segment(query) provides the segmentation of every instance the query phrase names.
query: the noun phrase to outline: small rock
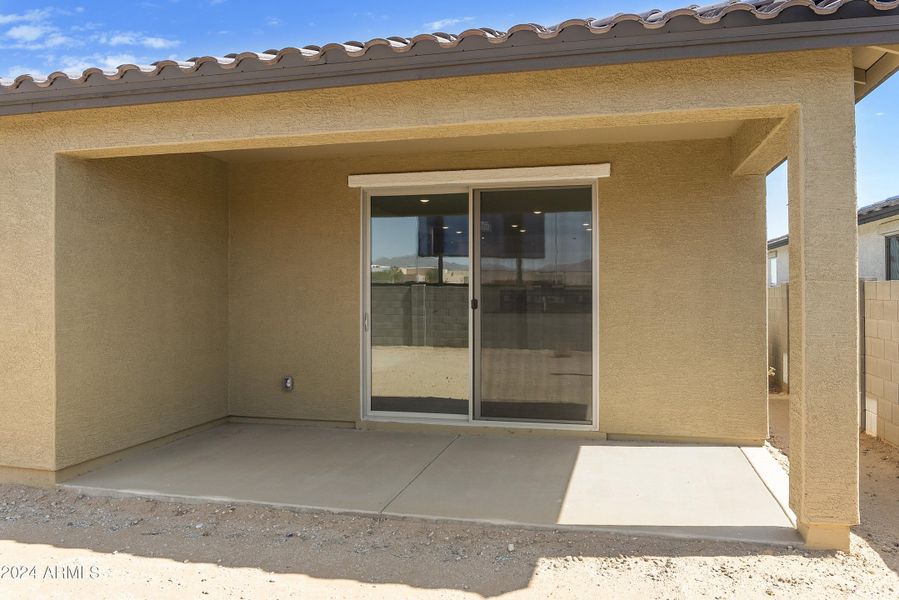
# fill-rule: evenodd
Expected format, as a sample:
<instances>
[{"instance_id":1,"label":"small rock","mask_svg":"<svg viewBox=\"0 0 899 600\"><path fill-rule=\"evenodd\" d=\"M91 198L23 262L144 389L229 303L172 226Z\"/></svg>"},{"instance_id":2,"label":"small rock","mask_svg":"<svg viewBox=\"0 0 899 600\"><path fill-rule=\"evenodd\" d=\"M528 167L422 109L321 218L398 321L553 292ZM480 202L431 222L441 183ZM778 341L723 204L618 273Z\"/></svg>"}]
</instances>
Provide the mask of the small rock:
<instances>
[{"instance_id":1,"label":"small rock","mask_svg":"<svg viewBox=\"0 0 899 600\"><path fill-rule=\"evenodd\" d=\"M507 546L508 552L514 552L515 550L515 545L511 543Z\"/></svg>"}]
</instances>

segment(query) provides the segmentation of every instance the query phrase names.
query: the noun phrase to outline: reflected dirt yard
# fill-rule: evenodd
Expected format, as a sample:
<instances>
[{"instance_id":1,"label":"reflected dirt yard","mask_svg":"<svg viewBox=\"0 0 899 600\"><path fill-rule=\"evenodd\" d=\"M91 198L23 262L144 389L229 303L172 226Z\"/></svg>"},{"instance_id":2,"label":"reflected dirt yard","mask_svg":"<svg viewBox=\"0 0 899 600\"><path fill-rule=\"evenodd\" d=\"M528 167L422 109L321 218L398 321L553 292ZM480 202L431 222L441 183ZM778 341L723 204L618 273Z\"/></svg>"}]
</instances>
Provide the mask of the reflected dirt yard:
<instances>
[{"instance_id":1,"label":"reflected dirt yard","mask_svg":"<svg viewBox=\"0 0 899 600\"><path fill-rule=\"evenodd\" d=\"M523 403L567 406L570 412L577 412L585 421L592 392L591 353L580 351L558 352L551 350L534 350L499 348L483 348L482 353L482 398L493 403ZM465 409L461 414L467 414L467 399L469 395L469 357L467 348L408 346L377 346L372 349L372 397L421 398L420 405L429 399L457 399ZM575 399L584 399L584 402L571 402Z\"/></svg>"}]
</instances>

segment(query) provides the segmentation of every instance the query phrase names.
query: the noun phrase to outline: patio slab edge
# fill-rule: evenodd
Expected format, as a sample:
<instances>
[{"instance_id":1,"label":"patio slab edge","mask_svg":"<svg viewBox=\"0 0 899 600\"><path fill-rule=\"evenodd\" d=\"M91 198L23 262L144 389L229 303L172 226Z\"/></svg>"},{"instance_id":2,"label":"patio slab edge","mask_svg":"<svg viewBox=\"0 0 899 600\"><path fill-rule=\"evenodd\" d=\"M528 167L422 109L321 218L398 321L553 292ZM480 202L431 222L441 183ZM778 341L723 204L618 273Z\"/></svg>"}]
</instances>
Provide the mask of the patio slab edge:
<instances>
[{"instance_id":1,"label":"patio slab edge","mask_svg":"<svg viewBox=\"0 0 899 600\"><path fill-rule=\"evenodd\" d=\"M145 498L168 502L180 502L190 504L238 504L286 509L304 513L323 513L337 515L380 517L403 520L416 520L433 523L465 523L475 525L545 531L563 531L674 539L745 543L779 547L800 547L804 543L797 529L770 527L757 528L727 527L680 527L556 524L518 522L499 519L454 518L444 516L361 510L263 501L233 497L212 497L185 495L73 485L62 483L60 487L83 495L114 498ZM748 533L740 534L740 530Z\"/></svg>"}]
</instances>

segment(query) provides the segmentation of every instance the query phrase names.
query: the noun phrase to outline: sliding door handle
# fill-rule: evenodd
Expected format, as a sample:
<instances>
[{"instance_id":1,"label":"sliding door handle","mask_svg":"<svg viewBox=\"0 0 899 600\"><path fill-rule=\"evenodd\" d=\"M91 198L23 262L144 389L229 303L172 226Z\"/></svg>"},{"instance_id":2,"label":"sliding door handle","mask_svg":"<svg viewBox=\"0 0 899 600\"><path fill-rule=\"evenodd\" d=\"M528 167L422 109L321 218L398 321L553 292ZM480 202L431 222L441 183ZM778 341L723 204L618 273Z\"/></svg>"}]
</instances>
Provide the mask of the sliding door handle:
<instances>
[{"instance_id":1,"label":"sliding door handle","mask_svg":"<svg viewBox=\"0 0 899 600\"><path fill-rule=\"evenodd\" d=\"M475 298L471 299L471 309L474 310L478 309L479 303L478 304L478 299L473 299Z\"/></svg>"}]
</instances>

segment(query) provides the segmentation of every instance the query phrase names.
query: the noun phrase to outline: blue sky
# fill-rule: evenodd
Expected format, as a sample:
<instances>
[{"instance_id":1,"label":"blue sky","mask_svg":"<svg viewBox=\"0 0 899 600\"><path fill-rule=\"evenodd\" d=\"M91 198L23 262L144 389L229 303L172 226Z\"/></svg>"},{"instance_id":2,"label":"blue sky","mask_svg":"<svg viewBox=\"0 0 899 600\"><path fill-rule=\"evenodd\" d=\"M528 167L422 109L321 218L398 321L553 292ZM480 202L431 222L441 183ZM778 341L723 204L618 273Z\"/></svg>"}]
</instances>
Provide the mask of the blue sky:
<instances>
[{"instance_id":1,"label":"blue sky","mask_svg":"<svg viewBox=\"0 0 899 600\"><path fill-rule=\"evenodd\" d=\"M0 78L7 80L24 73L44 75L56 70L79 73L89 66L112 68L124 63L148 63L165 58L184 59L202 55L219 55L247 50L258 51L289 46L320 45L328 42L366 39L395 35L406 36L437 30L455 33L470 27L506 28L521 21L551 24L573 17L600 17L620 12L640 12L650 8L670 9L690 4L688 0L626 0L583 2L549 2L545 0L425 2L374 1L360 2L249 2L245 0L151 0L140 2L109 2L91 1L64 3L0 1ZM869 204L899 194L899 171L896 167L896 142L899 138L899 75L857 105L859 205ZM769 238L787 232L785 178L782 172L773 173L769 183Z\"/></svg>"}]
</instances>

